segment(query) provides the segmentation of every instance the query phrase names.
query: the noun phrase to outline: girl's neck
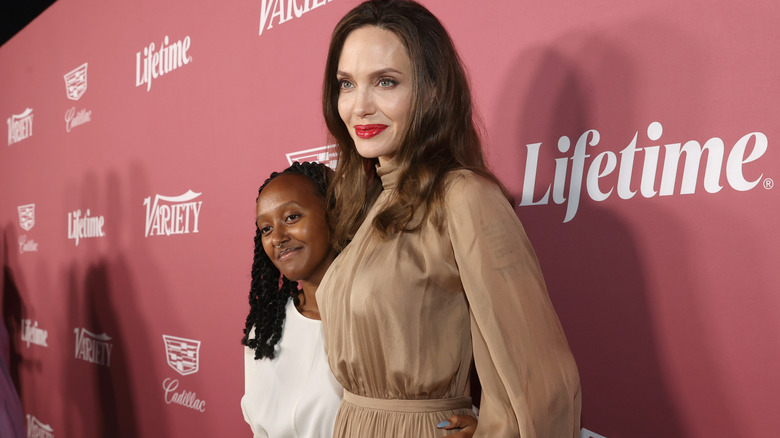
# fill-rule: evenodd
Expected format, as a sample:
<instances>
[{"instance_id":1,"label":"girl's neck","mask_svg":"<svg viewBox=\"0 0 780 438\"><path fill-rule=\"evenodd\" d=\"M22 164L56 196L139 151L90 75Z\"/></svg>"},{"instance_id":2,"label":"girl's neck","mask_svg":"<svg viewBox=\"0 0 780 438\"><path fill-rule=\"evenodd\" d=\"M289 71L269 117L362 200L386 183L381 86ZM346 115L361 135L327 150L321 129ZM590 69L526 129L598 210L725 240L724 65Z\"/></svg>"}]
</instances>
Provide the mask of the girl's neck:
<instances>
[{"instance_id":1,"label":"girl's neck","mask_svg":"<svg viewBox=\"0 0 780 438\"><path fill-rule=\"evenodd\" d=\"M317 303L315 294L320 282L317 282L317 284L302 282L302 290L299 296L300 304L297 309L302 315L308 318L317 320L321 319Z\"/></svg>"}]
</instances>

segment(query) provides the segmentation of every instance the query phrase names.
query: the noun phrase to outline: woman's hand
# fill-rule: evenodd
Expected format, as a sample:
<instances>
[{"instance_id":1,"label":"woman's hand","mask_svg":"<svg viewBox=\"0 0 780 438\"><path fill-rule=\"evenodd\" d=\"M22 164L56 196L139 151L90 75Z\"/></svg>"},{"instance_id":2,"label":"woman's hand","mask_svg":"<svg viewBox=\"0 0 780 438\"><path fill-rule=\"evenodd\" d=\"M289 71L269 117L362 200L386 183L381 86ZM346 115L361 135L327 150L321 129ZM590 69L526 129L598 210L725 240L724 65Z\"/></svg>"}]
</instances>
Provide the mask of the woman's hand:
<instances>
[{"instance_id":1,"label":"woman's hand","mask_svg":"<svg viewBox=\"0 0 780 438\"><path fill-rule=\"evenodd\" d=\"M438 428L448 430L459 430L455 434L447 435L448 437L463 438L471 438L474 434L478 423L477 419L469 415L454 415L437 425Z\"/></svg>"}]
</instances>

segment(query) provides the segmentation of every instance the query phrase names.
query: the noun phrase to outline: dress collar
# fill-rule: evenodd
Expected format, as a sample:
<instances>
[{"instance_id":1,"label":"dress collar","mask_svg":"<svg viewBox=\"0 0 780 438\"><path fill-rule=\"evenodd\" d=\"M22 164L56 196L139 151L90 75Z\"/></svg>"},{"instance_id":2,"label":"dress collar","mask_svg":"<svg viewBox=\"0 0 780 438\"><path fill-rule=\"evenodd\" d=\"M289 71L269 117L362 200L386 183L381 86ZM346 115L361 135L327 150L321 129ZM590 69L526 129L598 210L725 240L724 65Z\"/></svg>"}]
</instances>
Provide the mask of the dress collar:
<instances>
[{"instance_id":1,"label":"dress collar","mask_svg":"<svg viewBox=\"0 0 780 438\"><path fill-rule=\"evenodd\" d=\"M399 170L396 161L392 159L385 162L384 165L376 164L376 168L377 174L380 177L382 184L384 190L392 189L396 187L399 174Z\"/></svg>"}]
</instances>

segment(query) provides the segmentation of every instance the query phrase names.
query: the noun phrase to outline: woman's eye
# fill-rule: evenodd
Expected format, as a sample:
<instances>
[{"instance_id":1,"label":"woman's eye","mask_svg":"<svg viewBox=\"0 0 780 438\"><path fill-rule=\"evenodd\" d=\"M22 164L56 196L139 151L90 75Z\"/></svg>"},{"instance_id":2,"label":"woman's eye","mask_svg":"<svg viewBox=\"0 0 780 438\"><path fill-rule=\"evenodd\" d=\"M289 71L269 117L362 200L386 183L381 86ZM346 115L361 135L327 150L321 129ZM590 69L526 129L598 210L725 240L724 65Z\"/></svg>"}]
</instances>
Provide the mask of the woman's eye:
<instances>
[{"instance_id":1,"label":"woman's eye","mask_svg":"<svg viewBox=\"0 0 780 438\"><path fill-rule=\"evenodd\" d=\"M295 213L287 216L287 222L293 222L299 219L302 216L299 214Z\"/></svg>"},{"instance_id":2,"label":"woman's eye","mask_svg":"<svg viewBox=\"0 0 780 438\"><path fill-rule=\"evenodd\" d=\"M381 78L379 81L379 86L387 88L392 87L398 84L398 83L395 79L391 78Z\"/></svg>"},{"instance_id":3,"label":"woman's eye","mask_svg":"<svg viewBox=\"0 0 780 438\"><path fill-rule=\"evenodd\" d=\"M354 86L350 81L343 79L339 81L339 88L343 90L353 88Z\"/></svg>"},{"instance_id":4,"label":"woman's eye","mask_svg":"<svg viewBox=\"0 0 780 438\"><path fill-rule=\"evenodd\" d=\"M270 232L272 228L270 227L260 227L260 232L262 236L266 235Z\"/></svg>"}]
</instances>

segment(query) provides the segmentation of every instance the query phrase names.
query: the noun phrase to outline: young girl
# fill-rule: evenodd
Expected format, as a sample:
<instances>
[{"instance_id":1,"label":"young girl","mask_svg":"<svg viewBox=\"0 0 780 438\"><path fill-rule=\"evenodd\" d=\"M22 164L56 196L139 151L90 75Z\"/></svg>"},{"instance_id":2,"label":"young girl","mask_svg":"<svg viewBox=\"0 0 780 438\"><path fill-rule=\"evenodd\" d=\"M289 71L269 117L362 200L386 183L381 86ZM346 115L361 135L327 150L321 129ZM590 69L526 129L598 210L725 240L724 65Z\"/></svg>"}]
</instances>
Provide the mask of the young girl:
<instances>
[{"instance_id":1,"label":"young girl","mask_svg":"<svg viewBox=\"0 0 780 438\"><path fill-rule=\"evenodd\" d=\"M342 390L330 371L324 353L322 330L315 293L322 277L334 258L325 210L325 193L331 170L322 164L310 163L295 163L281 173L273 173L260 188L256 206L257 217L249 312L244 332L245 358L245 394L241 402L245 419L250 425L255 437L287 438L294 437L314 438L331 436ZM471 416L450 417L448 429L467 427L459 436L470 438L476 422ZM434 419L438 424L447 416Z\"/></svg>"},{"instance_id":2,"label":"young girl","mask_svg":"<svg viewBox=\"0 0 780 438\"><path fill-rule=\"evenodd\" d=\"M241 401L244 417L251 427L255 437L331 437L337 408L343 392L330 371L325 358L319 312L314 294L324 273L334 256L330 243L324 200L330 168L312 163L295 164L281 173L273 173L260 188L256 206L257 224L251 286L249 298L250 306L242 341L245 346L245 394Z\"/></svg>"},{"instance_id":3,"label":"young girl","mask_svg":"<svg viewBox=\"0 0 780 438\"><path fill-rule=\"evenodd\" d=\"M341 253L324 276L317 297L322 316L327 357L332 371L345 390L334 437L434 437L446 434L432 426L435 418L469 412L468 375L473 357L482 386L480 418L474 437L579 437L580 385L576 365L559 321L548 296L536 256L500 182L487 170L473 119L470 92L465 73L446 30L430 12L415 2L399 0L370 0L353 9L338 23L331 37L323 89L323 112L329 129L341 151L330 194L335 203L333 219L334 239Z\"/></svg>"}]
</instances>

